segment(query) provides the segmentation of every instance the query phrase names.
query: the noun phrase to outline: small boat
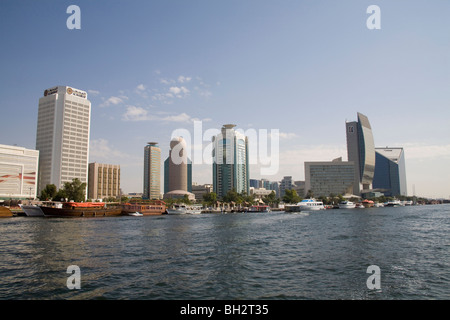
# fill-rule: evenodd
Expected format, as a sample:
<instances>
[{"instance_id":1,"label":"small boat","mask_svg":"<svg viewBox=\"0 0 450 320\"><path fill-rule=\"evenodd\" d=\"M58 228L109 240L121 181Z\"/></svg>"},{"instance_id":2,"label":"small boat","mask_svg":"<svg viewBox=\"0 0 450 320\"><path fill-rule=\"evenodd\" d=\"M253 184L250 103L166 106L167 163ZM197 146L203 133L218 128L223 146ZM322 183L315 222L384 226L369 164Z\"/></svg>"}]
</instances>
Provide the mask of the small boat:
<instances>
[{"instance_id":1,"label":"small boat","mask_svg":"<svg viewBox=\"0 0 450 320\"><path fill-rule=\"evenodd\" d=\"M138 212L145 216L152 215L161 215L165 213L166 209L166 203L160 200L156 200L148 203L126 203L121 205L122 213L122 214L126 215L130 213L133 213Z\"/></svg>"},{"instance_id":2,"label":"small boat","mask_svg":"<svg viewBox=\"0 0 450 320\"><path fill-rule=\"evenodd\" d=\"M338 206L339 206L340 209L352 209L356 207L356 204L354 202L348 201L341 201Z\"/></svg>"},{"instance_id":3,"label":"small boat","mask_svg":"<svg viewBox=\"0 0 450 320\"><path fill-rule=\"evenodd\" d=\"M25 205L19 204L20 207L25 214L26 216L31 217L39 217L37 216L43 217L44 215L44 213L40 207L36 205Z\"/></svg>"},{"instance_id":4,"label":"small boat","mask_svg":"<svg viewBox=\"0 0 450 320\"><path fill-rule=\"evenodd\" d=\"M326 210L322 201L318 201L312 198L309 199L305 199L298 203L297 202L297 206L299 206L300 211L307 211Z\"/></svg>"},{"instance_id":5,"label":"small boat","mask_svg":"<svg viewBox=\"0 0 450 320\"><path fill-rule=\"evenodd\" d=\"M386 207L397 207L402 205L400 201L398 200L391 200L387 202L383 205Z\"/></svg>"},{"instance_id":6,"label":"small boat","mask_svg":"<svg viewBox=\"0 0 450 320\"><path fill-rule=\"evenodd\" d=\"M139 216L137 217L143 216L143 214L139 212L132 212L128 213L128 216Z\"/></svg>"},{"instance_id":7,"label":"small boat","mask_svg":"<svg viewBox=\"0 0 450 320\"><path fill-rule=\"evenodd\" d=\"M266 205L254 205L249 208L249 212L271 212L271 210L270 206Z\"/></svg>"},{"instance_id":8,"label":"small boat","mask_svg":"<svg viewBox=\"0 0 450 320\"><path fill-rule=\"evenodd\" d=\"M166 210L166 213L170 215L183 214L200 214L202 211L200 207L192 206L187 206L184 204L175 204Z\"/></svg>"},{"instance_id":9,"label":"small boat","mask_svg":"<svg viewBox=\"0 0 450 320\"><path fill-rule=\"evenodd\" d=\"M382 203L376 202L374 205L374 207L384 207L384 204Z\"/></svg>"},{"instance_id":10,"label":"small boat","mask_svg":"<svg viewBox=\"0 0 450 320\"><path fill-rule=\"evenodd\" d=\"M359 208L362 209L366 207L361 203L357 203L355 207L355 208Z\"/></svg>"},{"instance_id":11,"label":"small boat","mask_svg":"<svg viewBox=\"0 0 450 320\"><path fill-rule=\"evenodd\" d=\"M366 199L364 200L363 200L361 204L366 208L373 207L374 205L374 201Z\"/></svg>"}]
</instances>

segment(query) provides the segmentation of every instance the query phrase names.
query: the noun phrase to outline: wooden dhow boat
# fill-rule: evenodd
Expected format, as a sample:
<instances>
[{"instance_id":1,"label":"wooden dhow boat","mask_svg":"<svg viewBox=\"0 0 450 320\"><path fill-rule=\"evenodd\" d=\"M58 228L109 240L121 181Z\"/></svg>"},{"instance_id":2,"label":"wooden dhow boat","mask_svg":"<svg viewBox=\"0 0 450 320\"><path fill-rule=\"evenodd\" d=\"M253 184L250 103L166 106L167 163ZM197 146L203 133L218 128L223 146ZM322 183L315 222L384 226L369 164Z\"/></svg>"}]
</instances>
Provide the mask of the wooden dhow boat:
<instances>
[{"instance_id":1,"label":"wooden dhow boat","mask_svg":"<svg viewBox=\"0 0 450 320\"><path fill-rule=\"evenodd\" d=\"M118 206L111 206L107 207L104 202L63 202L59 203L53 202L55 203L45 203L39 207L43 211L45 216L75 217L97 217L118 216L122 214L122 209Z\"/></svg>"}]
</instances>

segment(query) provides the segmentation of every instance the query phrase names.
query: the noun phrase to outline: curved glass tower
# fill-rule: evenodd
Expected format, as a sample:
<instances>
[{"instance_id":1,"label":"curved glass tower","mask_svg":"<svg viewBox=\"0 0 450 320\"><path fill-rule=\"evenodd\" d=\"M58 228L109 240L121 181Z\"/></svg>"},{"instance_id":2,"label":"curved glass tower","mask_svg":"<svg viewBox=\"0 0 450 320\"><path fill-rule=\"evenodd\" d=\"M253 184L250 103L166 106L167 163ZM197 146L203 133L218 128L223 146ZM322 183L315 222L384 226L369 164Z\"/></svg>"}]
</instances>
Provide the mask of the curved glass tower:
<instances>
[{"instance_id":1,"label":"curved glass tower","mask_svg":"<svg viewBox=\"0 0 450 320\"><path fill-rule=\"evenodd\" d=\"M354 194L359 194L365 190L371 189L375 170L375 149L372 129L367 116L357 112L358 121L350 122L346 122L347 147L348 157L348 161L353 161L355 164L355 181L353 190Z\"/></svg>"}]
</instances>

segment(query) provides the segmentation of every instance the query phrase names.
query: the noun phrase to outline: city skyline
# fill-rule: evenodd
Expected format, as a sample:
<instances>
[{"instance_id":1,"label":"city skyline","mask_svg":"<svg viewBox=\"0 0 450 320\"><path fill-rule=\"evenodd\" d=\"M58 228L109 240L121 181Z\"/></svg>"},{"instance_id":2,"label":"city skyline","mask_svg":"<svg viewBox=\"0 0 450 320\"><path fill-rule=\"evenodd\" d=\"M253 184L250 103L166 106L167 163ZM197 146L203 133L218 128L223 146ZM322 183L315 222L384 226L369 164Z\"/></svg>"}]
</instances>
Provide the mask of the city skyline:
<instances>
[{"instance_id":1,"label":"city skyline","mask_svg":"<svg viewBox=\"0 0 450 320\"><path fill-rule=\"evenodd\" d=\"M87 92L92 107L89 162L118 164L121 168L121 184L124 192L142 192L143 146L149 141L159 141L162 160L168 156L170 139L178 129L193 132L195 120L201 121L204 131L213 128L219 130L224 123L234 123L243 130L278 129L280 139L279 168L276 174L261 176L260 164L250 165L250 178L280 181L285 176L292 176L294 180L304 180L304 162L325 161L340 157L346 160L345 121L354 119L356 111L369 117L376 147L403 147L409 195L450 198L448 161L450 157L449 101L450 67L450 43L448 39L450 3L434 1L425 4L418 1L375 1L381 9L381 30L369 30L366 25L368 2L348 1L344 3L324 2L320 4L296 2L250 1L170 1L97 2L77 1L81 11L81 30L69 30L66 25L68 3L25 1L0 3L0 31L4 49L0 54L2 68L0 105L5 116L0 131L0 144L35 149L38 103L44 89L56 86L70 86ZM201 184L212 183L211 164L194 164L192 181Z\"/></svg>"}]
</instances>

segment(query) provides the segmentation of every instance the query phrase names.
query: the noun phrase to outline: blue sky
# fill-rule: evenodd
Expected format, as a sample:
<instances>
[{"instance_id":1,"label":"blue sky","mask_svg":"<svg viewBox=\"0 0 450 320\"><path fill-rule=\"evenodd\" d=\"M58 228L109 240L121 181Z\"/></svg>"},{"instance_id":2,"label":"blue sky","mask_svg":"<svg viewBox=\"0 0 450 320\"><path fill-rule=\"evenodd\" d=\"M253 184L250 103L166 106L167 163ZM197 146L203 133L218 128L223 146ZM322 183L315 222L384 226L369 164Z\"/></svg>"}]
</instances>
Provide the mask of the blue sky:
<instances>
[{"instance_id":1,"label":"blue sky","mask_svg":"<svg viewBox=\"0 0 450 320\"><path fill-rule=\"evenodd\" d=\"M280 130L280 169L272 176L261 176L258 164L251 168L251 177L281 180L284 175L291 175L296 180L304 180L304 161L326 161L342 156L346 161L345 121L356 120L356 112L365 113L371 123L376 146L405 147L408 193L432 197L450 197L450 14L450 1L361 1L240 0L76 1L41 1L1 0L0 5L1 73L0 106L1 110L0 143L35 148L38 101L45 89L58 85L66 85L86 91L92 104L90 161L120 164L122 169L122 187L124 192L142 192L143 148L148 141L158 141L162 150L163 158L167 157L171 135L178 129L193 131L195 121L201 121L203 130L220 128L223 124L232 123L243 130ZM381 30L370 30L366 27L367 7L374 4L381 8ZM81 8L81 30L68 30L66 8L73 3ZM194 164L193 182L211 183L211 166Z\"/></svg>"}]
</instances>

